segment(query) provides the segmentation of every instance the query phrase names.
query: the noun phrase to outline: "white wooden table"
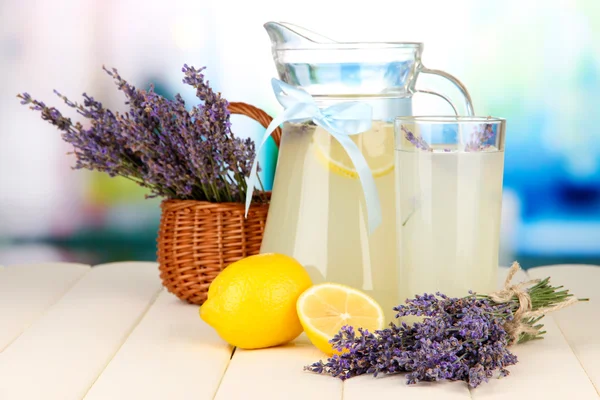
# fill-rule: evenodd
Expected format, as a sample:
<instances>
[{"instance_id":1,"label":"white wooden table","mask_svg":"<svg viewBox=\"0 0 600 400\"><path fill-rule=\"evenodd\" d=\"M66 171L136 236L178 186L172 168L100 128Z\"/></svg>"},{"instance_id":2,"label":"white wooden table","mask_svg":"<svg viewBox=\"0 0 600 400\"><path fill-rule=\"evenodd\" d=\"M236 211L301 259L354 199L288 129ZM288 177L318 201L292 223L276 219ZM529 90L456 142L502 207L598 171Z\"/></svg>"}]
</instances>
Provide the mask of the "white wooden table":
<instances>
[{"instance_id":1,"label":"white wooden table","mask_svg":"<svg viewBox=\"0 0 600 400\"><path fill-rule=\"evenodd\" d=\"M198 307L183 303L161 288L156 264L130 262L95 266L68 264L16 265L0 267L0 400L97 400L262 399L361 399L394 398L406 400L413 399L558 399L581 400L600 398L600 308L595 304L600 296L600 267L568 265L536 268L528 271L529 276L537 278L549 275L581 297L591 297L591 301L560 312L544 320L548 332L545 339L514 347L520 363L510 368L511 375L471 390L462 382L406 386L402 376L375 378L367 376L350 379L344 383L334 378L303 372L303 366L323 357L302 335L295 343L283 347L253 351L235 350L224 342L198 317Z\"/></svg>"}]
</instances>

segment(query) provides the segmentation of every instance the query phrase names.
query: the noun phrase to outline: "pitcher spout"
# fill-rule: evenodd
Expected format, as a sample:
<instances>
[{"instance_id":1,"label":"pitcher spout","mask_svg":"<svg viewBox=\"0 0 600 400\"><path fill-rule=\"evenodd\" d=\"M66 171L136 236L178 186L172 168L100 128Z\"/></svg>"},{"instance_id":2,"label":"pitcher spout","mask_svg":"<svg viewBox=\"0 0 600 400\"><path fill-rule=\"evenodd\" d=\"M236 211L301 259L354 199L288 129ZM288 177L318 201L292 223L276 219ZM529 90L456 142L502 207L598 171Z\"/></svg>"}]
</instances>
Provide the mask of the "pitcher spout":
<instances>
[{"instance_id":1,"label":"pitcher spout","mask_svg":"<svg viewBox=\"0 0 600 400\"><path fill-rule=\"evenodd\" d=\"M273 50L308 48L309 48L319 44L332 43L336 43L335 41L309 30L293 24L284 22L268 22L264 24L264 26L271 40Z\"/></svg>"}]
</instances>

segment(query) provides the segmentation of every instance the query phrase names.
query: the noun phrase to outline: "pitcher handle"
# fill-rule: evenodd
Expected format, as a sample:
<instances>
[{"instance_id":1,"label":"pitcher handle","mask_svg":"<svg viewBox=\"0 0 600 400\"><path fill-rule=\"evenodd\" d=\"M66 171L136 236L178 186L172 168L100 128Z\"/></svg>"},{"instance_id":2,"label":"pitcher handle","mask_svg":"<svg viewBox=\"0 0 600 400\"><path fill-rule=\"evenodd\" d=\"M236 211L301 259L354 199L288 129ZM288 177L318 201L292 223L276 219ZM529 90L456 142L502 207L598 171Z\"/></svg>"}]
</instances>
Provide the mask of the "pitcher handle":
<instances>
[{"instance_id":1,"label":"pitcher handle","mask_svg":"<svg viewBox=\"0 0 600 400\"><path fill-rule=\"evenodd\" d=\"M429 69L425 67L421 64L418 70L420 74L421 73L439 76L451 82L460 92L464 99L466 111L466 116L474 116L474 112L471 98L469 93L465 86L455 77L443 71L439 70ZM416 92L437 96L445 100L453 109L456 115L460 115L454 105L448 97L444 95L428 89L420 89L416 88L415 91Z\"/></svg>"}]
</instances>

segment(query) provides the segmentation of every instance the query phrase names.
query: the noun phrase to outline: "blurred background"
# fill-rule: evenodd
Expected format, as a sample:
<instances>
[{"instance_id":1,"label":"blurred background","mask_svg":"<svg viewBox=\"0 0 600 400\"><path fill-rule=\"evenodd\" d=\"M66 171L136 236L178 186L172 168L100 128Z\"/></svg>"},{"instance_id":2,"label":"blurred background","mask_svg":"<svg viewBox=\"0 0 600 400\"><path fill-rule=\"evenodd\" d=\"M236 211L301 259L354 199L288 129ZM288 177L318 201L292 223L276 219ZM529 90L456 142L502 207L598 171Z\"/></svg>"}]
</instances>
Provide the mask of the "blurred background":
<instances>
[{"instance_id":1,"label":"blurred background","mask_svg":"<svg viewBox=\"0 0 600 400\"><path fill-rule=\"evenodd\" d=\"M87 0L1 0L0 5L0 264L61 260L95 264L123 260L154 260L156 235L160 213L158 199L145 200L145 191L124 180L86 171L72 171L74 161L58 131L20 104L15 94L26 91L46 103L64 109L51 90L56 89L76 101L86 91L112 109L123 110L123 99L101 67L116 67L124 78L142 88L153 82L158 92L168 97L180 92L188 102L193 101L193 90L181 83L181 65L205 66L211 85L229 100L249 102L274 115L281 109L271 93L270 78L276 76L268 36L261 25L270 20L291 22L341 41L417 41L425 43L423 63L430 68L442 69L460 78L470 91L477 114L507 118L501 263L519 260L524 267L560 263L600 263L600 129L596 120L600 105L600 8L596 0L492 1L470 0L402 2L371 0L359 10L342 1L303 0L297 3L265 0L243 1L173 0ZM438 99L415 95L414 114L449 113ZM237 135L258 138L261 133L260 125L236 116L232 124ZM272 146L265 154L267 188L275 166L277 152Z\"/></svg>"}]
</instances>

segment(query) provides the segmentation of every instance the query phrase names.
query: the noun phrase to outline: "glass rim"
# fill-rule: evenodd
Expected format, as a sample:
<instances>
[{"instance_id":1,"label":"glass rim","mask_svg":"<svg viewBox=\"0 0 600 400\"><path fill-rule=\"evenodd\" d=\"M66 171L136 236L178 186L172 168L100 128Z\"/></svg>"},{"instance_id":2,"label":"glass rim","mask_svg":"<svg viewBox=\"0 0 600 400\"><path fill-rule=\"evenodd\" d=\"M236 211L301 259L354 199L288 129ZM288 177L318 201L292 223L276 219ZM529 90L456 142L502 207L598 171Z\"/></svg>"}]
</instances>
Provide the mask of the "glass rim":
<instances>
[{"instance_id":1,"label":"glass rim","mask_svg":"<svg viewBox=\"0 0 600 400\"><path fill-rule=\"evenodd\" d=\"M314 43L314 45L308 45L304 47L286 48L288 47L275 45L273 46L274 50L278 52L280 51L284 52L293 51L304 51L308 50L312 51L321 50L327 51L336 50L359 50L372 49L376 50L387 49L422 49L423 45L423 42L335 42L333 43Z\"/></svg>"},{"instance_id":2,"label":"glass rim","mask_svg":"<svg viewBox=\"0 0 600 400\"><path fill-rule=\"evenodd\" d=\"M505 118L486 116L487 117L479 116L455 116L450 115L446 116L401 116L395 117L395 121L400 122L429 123L429 124L472 123L497 123L502 124L506 122Z\"/></svg>"}]
</instances>

